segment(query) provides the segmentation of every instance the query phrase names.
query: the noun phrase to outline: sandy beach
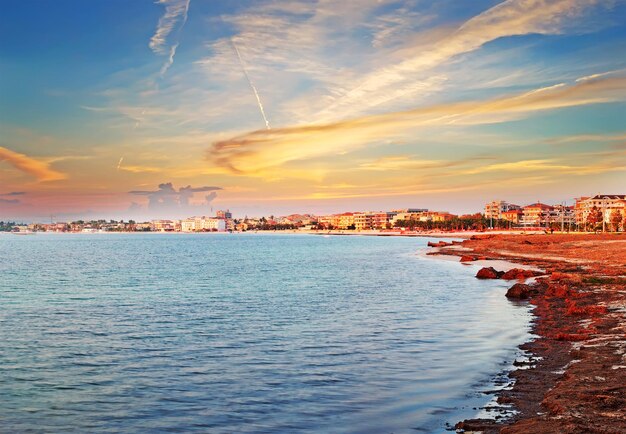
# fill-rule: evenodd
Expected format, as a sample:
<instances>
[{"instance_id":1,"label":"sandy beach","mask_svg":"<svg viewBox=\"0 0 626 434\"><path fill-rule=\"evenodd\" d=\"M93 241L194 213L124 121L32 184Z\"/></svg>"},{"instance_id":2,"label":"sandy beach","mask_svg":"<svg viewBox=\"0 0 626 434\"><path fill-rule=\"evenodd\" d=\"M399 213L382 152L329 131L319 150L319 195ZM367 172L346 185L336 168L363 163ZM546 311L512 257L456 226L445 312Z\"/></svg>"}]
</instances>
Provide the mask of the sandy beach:
<instances>
[{"instance_id":1,"label":"sandy beach","mask_svg":"<svg viewBox=\"0 0 626 434\"><path fill-rule=\"evenodd\" d=\"M496 393L498 403L504 406L511 405L517 413L509 418L504 417L504 407L494 420L483 419L465 420L457 425L458 432L545 433L626 433L626 236L619 234L538 235L479 235L458 244L433 249L433 254L458 256L465 255L465 260L481 259L509 261L544 270L545 274L529 285L529 301L534 307L535 319L531 328L536 338L520 347L530 358L515 363L522 368L510 372L511 387Z\"/></svg>"}]
</instances>

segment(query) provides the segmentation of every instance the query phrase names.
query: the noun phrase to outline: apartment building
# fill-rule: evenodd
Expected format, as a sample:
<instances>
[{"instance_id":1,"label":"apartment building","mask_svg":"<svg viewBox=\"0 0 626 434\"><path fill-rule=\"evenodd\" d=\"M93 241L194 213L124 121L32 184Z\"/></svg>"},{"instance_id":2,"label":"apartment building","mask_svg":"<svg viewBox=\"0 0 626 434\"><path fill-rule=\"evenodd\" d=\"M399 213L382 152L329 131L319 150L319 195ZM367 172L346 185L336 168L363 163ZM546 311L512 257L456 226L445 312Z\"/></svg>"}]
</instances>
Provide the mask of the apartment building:
<instances>
[{"instance_id":1,"label":"apartment building","mask_svg":"<svg viewBox=\"0 0 626 434\"><path fill-rule=\"evenodd\" d=\"M226 220L222 218L210 217L203 217L193 217L182 220L180 227L182 232L189 232L212 231L226 231Z\"/></svg>"},{"instance_id":2,"label":"apartment building","mask_svg":"<svg viewBox=\"0 0 626 434\"><path fill-rule=\"evenodd\" d=\"M519 220L519 224L523 226L546 226L552 224L560 224L569 228L571 225L575 224L575 218L574 207L563 205L561 204L552 206L538 202L533 204L522 207L522 213Z\"/></svg>"},{"instance_id":3,"label":"apartment building","mask_svg":"<svg viewBox=\"0 0 626 434\"><path fill-rule=\"evenodd\" d=\"M338 226L338 228L345 230L346 229L352 228L354 225L354 213L348 212L339 215Z\"/></svg>"},{"instance_id":4,"label":"apartment building","mask_svg":"<svg viewBox=\"0 0 626 434\"><path fill-rule=\"evenodd\" d=\"M622 213L623 218L626 218L626 195L603 195L599 194L591 197L583 197L577 198L574 206L575 222L579 227L583 227L586 225L587 219L590 213L594 208L601 211L603 218L603 222L605 225L611 223L611 215L615 209L618 212Z\"/></svg>"},{"instance_id":5,"label":"apartment building","mask_svg":"<svg viewBox=\"0 0 626 434\"><path fill-rule=\"evenodd\" d=\"M368 212L354 213L353 217L354 219L354 225L356 230L385 229L391 226L391 220L398 214L394 210L389 212Z\"/></svg>"},{"instance_id":6,"label":"apartment building","mask_svg":"<svg viewBox=\"0 0 626 434\"><path fill-rule=\"evenodd\" d=\"M524 226L541 226L545 225L547 221L550 214L554 209L552 206L538 202L522 207L522 215L520 220L520 224Z\"/></svg>"},{"instance_id":7,"label":"apartment building","mask_svg":"<svg viewBox=\"0 0 626 434\"><path fill-rule=\"evenodd\" d=\"M150 225L151 231L164 232L171 232L175 231L180 230L180 222L176 220L152 220Z\"/></svg>"},{"instance_id":8,"label":"apartment building","mask_svg":"<svg viewBox=\"0 0 626 434\"><path fill-rule=\"evenodd\" d=\"M500 216L501 215L500 219L508 221L515 225L519 224L522 218L523 212L521 209L512 209L514 210L509 210L501 213Z\"/></svg>"},{"instance_id":9,"label":"apartment building","mask_svg":"<svg viewBox=\"0 0 626 434\"><path fill-rule=\"evenodd\" d=\"M487 219L503 219L503 214L509 211L518 210L522 209L519 205L511 204L502 200L495 200L490 202L485 205L485 210L484 214Z\"/></svg>"}]
</instances>

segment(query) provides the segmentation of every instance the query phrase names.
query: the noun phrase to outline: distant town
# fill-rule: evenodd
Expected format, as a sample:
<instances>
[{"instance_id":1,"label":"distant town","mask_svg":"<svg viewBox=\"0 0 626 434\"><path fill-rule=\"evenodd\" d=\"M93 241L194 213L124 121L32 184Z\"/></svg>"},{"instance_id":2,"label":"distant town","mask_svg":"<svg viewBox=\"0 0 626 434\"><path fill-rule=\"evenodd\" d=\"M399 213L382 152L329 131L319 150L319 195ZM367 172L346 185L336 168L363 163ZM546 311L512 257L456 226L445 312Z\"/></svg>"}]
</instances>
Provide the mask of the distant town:
<instances>
[{"instance_id":1,"label":"distant town","mask_svg":"<svg viewBox=\"0 0 626 434\"><path fill-rule=\"evenodd\" d=\"M410 208L385 211L349 212L328 215L296 214L277 217L272 215L258 218L233 218L231 211L219 211L213 216L196 216L178 220L161 219L143 222L106 220L36 223L0 222L0 231L20 233L49 232L78 232L82 233L107 232L229 232L293 230L306 231L352 231L356 232L371 231L407 232L442 231L482 231L492 229L507 230L532 229L548 231L587 231L619 232L625 230L626 218L626 195L596 195L577 198L574 205L556 204L551 205L538 202L522 206L502 200L495 200L486 204L482 213L457 215L444 211L434 211L423 208Z\"/></svg>"}]
</instances>

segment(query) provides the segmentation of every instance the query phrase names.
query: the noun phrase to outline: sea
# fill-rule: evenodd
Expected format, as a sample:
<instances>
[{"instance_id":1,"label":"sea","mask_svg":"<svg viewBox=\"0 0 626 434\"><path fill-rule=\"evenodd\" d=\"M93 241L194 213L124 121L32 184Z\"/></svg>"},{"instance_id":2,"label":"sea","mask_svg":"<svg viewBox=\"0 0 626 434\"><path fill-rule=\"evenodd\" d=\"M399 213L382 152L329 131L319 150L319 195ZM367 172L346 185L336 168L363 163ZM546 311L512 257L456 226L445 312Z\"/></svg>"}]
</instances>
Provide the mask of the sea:
<instances>
[{"instance_id":1,"label":"sea","mask_svg":"<svg viewBox=\"0 0 626 434\"><path fill-rule=\"evenodd\" d=\"M0 433L63 433L418 433L445 432L460 420L474 416L493 398L494 380L519 356L517 346L530 338L530 306L506 300L507 282L476 280L477 266L424 256L428 238L281 234L277 233L194 234L138 233L0 235Z\"/></svg>"}]
</instances>

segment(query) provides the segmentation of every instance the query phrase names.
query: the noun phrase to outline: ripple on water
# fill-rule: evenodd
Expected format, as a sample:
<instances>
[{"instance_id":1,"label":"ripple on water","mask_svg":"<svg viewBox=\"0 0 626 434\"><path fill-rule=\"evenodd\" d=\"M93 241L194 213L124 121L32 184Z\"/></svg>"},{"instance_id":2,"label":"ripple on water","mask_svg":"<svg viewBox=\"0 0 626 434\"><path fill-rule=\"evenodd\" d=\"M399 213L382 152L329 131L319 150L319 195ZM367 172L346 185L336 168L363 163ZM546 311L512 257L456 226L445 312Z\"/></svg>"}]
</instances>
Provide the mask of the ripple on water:
<instances>
[{"instance_id":1,"label":"ripple on water","mask_svg":"<svg viewBox=\"0 0 626 434\"><path fill-rule=\"evenodd\" d=\"M41 235L7 238L0 245L1 296L0 325L3 337L0 343L0 417L5 431L62 432L178 431L183 432L440 432L448 422L475 415L472 408L487 403L490 397L480 392L491 377L514 359L516 346L528 337L529 312L527 306L507 302L503 283L474 280L472 268L451 262L417 259L410 254L427 243L425 239L406 238L225 235Z\"/></svg>"}]
</instances>

